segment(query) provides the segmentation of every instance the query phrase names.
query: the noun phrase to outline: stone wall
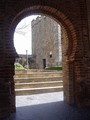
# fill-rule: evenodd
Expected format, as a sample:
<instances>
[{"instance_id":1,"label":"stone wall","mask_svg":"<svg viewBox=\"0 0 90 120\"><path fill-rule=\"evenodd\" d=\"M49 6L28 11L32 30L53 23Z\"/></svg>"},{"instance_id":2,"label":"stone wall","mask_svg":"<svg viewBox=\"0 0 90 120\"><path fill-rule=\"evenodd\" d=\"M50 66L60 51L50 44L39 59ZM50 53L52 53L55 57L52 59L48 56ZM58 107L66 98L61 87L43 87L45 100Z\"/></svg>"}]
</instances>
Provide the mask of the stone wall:
<instances>
[{"instance_id":1,"label":"stone wall","mask_svg":"<svg viewBox=\"0 0 90 120\"><path fill-rule=\"evenodd\" d=\"M35 55L36 57L36 68L41 69L45 68L44 67L43 63L43 59L47 60L46 61L46 66L56 66L61 65L62 61L61 44L61 30L60 30L61 28L59 24L52 19L48 17L44 16L40 16L35 19L37 20L33 20L32 23L32 55ZM50 54L52 54L51 56L50 58Z\"/></svg>"}]
</instances>

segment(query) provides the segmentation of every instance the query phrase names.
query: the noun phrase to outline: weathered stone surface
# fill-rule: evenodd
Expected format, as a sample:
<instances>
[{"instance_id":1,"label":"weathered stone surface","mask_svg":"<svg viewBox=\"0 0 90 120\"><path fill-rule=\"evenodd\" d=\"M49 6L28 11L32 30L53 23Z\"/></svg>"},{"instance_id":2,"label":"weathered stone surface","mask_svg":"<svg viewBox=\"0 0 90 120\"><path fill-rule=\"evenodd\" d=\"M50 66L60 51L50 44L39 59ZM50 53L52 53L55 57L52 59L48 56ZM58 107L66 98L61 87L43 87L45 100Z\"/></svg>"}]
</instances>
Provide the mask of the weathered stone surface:
<instances>
[{"instance_id":1,"label":"weathered stone surface","mask_svg":"<svg viewBox=\"0 0 90 120\"><path fill-rule=\"evenodd\" d=\"M41 69L45 68L44 67L44 60L43 62L44 58L46 62L45 61L45 66L56 66L61 65L62 61L61 43L61 28L59 24L57 22L50 18L46 16L40 16L35 19L37 20L33 20L32 23L32 53L35 57L36 61L35 64L36 62L36 68Z\"/></svg>"}]
</instances>

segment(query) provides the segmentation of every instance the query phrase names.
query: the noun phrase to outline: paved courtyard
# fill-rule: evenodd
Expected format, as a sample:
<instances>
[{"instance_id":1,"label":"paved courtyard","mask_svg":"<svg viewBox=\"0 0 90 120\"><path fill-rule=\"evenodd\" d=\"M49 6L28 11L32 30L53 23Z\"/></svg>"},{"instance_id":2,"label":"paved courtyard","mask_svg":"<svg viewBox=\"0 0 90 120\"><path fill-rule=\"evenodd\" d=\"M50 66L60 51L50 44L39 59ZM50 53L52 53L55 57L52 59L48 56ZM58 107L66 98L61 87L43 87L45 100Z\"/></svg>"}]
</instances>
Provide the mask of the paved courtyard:
<instances>
[{"instance_id":1,"label":"paved courtyard","mask_svg":"<svg viewBox=\"0 0 90 120\"><path fill-rule=\"evenodd\" d=\"M56 93L51 93L39 94L31 95L21 96L17 96L16 99L16 107L27 106L31 105L35 105L39 104L48 103L60 101L63 101L63 92L54 92Z\"/></svg>"},{"instance_id":2,"label":"paved courtyard","mask_svg":"<svg viewBox=\"0 0 90 120\"><path fill-rule=\"evenodd\" d=\"M16 113L15 113L8 119L6 120L90 120L90 108L78 108L74 106L71 106L67 104L63 101L63 92L59 92L55 93L41 94L36 95L24 96L20 96L16 97L16 103L17 109Z\"/></svg>"}]
</instances>

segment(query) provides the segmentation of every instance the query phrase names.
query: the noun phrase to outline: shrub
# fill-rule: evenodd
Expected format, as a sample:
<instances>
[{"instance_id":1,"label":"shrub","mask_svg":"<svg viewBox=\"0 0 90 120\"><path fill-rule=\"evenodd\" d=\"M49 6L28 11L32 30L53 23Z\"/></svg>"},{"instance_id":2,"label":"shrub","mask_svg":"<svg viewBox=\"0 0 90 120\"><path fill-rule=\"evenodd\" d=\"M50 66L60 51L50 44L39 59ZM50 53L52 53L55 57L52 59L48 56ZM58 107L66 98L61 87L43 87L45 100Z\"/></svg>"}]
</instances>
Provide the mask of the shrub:
<instances>
[{"instance_id":1,"label":"shrub","mask_svg":"<svg viewBox=\"0 0 90 120\"><path fill-rule=\"evenodd\" d=\"M18 69L24 69L24 67L19 63L15 63L15 67L16 71Z\"/></svg>"},{"instance_id":2,"label":"shrub","mask_svg":"<svg viewBox=\"0 0 90 120\"><path fill-rule=\"evenodd\" d=\"M49 70L62 70L63 69L62 66L49 66L51 67L47 67L44 69Z\"/></svg>"}]
</instances>

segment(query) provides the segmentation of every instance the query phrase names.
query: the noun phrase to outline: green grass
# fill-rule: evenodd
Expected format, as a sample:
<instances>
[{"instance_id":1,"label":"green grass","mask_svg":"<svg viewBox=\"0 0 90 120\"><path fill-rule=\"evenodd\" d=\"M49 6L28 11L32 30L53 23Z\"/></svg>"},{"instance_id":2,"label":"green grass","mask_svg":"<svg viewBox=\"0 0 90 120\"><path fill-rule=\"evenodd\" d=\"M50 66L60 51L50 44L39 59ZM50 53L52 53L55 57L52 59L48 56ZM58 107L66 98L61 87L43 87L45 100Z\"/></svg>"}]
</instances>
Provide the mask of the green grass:
<instances>
[{"instance_id":1,"label":"green grass","mask_svg":"<svg viewBox=\"0 0 90 120\"><path fill-rule=\"evenodd\" d=\"M47 67L44 69L49 70L62 70L63 69L62 66L49 66L51 67Z\"/></svg>"},{"instance_id":2,"label":"green grass","mask_svg":"<svg viewBox=\"0 0 90 120\"><path fill-rule=\"evenodd\" d=\"M15 69L17 70L21 70L25 68L19 63L15 63Z\"/></svg>"}]
</instances>

